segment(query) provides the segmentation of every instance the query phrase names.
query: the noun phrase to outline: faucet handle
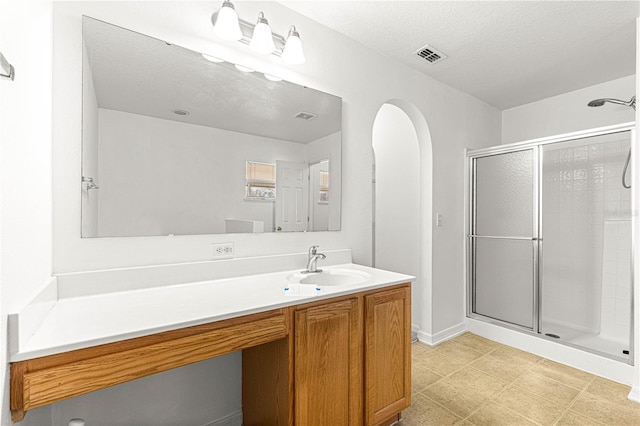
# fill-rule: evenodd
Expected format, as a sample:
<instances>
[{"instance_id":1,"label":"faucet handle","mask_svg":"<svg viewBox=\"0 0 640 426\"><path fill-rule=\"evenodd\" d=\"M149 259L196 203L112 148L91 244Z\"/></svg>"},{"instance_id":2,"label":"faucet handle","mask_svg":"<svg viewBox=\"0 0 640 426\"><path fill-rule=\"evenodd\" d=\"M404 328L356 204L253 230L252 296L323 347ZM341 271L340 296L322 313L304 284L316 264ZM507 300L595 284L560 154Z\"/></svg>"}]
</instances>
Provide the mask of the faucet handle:
<instances>
[{"instance_id":1,"label":"faucet handle","mask_svg":"<svg viewBox=\"0 0 640 426\"><path fill-rule=\"evenodd\" d=\"M317 250L319 246L320 245L312 245L309 249L309 254L310 256L315 255L317 254Z\"/></svg>"}]
</instances>

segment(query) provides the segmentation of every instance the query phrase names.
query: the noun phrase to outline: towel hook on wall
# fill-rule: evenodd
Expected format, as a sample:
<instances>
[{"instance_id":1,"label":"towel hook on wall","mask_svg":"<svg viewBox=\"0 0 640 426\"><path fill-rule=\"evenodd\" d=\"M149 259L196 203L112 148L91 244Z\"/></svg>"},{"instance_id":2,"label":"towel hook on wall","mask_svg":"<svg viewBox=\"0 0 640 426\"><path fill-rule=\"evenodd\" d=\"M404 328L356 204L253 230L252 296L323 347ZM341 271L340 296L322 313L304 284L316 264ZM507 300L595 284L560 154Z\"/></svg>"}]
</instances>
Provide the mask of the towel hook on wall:
<instances>
[{"instance_id":1,"label":"towel hook on wall","mask_svg":"<svg viewBox=\"0 0 640 426\"><path fill-rule=\"evenodd\" d=\"M15 75L15 71L13 65L10 64L3 55L4 54L0 53L0 77L7 79L14 80Z\"/></svg>"},{"instance_id":2,"label":"towel hook on wall","mask_svg":"<svg viewBox=\"0 0 640 426\"><path fill-rule=\"evenodd\" d=\"M82 183L86 184L85 185L85 188L87 191L95 189L99 189L99 187L94 181L92 177L87 177L83 176L82 179Z\"/></svg>"}]
</instances>

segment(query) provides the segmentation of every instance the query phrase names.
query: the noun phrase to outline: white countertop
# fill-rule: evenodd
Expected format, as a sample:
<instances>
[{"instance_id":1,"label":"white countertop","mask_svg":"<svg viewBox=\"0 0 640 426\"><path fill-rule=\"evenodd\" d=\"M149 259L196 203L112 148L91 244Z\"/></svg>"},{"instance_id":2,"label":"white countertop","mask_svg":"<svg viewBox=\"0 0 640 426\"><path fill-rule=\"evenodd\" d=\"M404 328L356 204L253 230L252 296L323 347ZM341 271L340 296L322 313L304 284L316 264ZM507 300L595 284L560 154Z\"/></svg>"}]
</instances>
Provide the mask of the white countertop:
<instances>
[{"instance_id":1,"label":"white countertop","mask_svg":"<svg viewBox=\"0 0 640 426\"><path fill-rule=\"evenodd\" d=\"M295 270L156 287L83 296L62 298L56 302L33 333L10 358L11 362L20 361L153 334L309 302L412 281L415 277L353 264L332 265L326 269L349 269L368 273L371 277L360 283L335 286L323 286L317 295L286 296L284 288L290 285L288 277L301 271Z\"/></svg>"}]
</instances>

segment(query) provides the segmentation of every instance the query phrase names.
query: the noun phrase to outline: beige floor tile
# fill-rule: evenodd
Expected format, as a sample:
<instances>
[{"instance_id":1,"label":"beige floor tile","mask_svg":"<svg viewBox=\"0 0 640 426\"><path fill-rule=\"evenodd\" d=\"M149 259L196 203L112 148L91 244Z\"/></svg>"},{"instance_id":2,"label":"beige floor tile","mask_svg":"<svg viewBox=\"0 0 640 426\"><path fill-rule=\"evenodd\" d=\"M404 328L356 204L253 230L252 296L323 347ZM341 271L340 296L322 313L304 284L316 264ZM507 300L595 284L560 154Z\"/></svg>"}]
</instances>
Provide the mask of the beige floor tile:
<instances>
[{"instance_id":1,"label":"beige floor tile","mask_svg":"<svg viewBox=\"0 0 640 426\"><path fill-rule=\"evenodd\" d=\"M500 357L493 356L493 353L489 353L473 361L469 366L477 369L506 382L511 382L531 368L534 365L526 362L507 362Z\"/></svg>"},{"instance_id":2,"label":"beige floor tile","mask_svg":"<svg viewBox=\"0 0 640 426\"><path fill-rule=\"evenodd\" d=\"M405 426L439 424L454 424L458 426L485 425L523 425L530 421L540 425L551 425L566 426L571 425L590 426L629 425L640 426L640 405L627 399L629 387L613 382L514 348L499 344L469 333L464 334L435 347L418 343L412 345L412 372L413 406L405 412Z\"/></svg>"},{"instance_id":3,"label":"beige floor tile","mask_svg":"<svg viewBox=\"0 0 640 426\"><path fill-rule=\"evenodd\" d=\"M517 386L513 386L508 388L497 396L494 400L504 406L530 420L542 425L553 425L563 414L566 410L566 408L545 399L529 392Z\"/></svg>"},{"instance_id":4,"label":"beige floor tile","mask_svg":"<svg viewBox=\"0 0 640 426\"><path fill-rule=\"evenodd\" d=\"M418 357L423 354L429 352L433 351L435 348L432 346L430 346L421 342L416 342L411 344L412 356L414 357Z\"/></svg>"},{"instance_id":5,"label":"beige floor tile","mask_svg":"<svg viewBox=\"0 0 640 426\"><path fill-rule=\"evenodd\" d=\"M412 392L416 393L422 390L428 386L432 384L443 377L443 376L437 374L419 364L413 364L411 373L412 377Z\"/></svg>"},{"instance_id":6,"label":"beige floor tile","mask_svg":"<svg viewBox=\"0 0 640 426\"><path fill-rule=\"evenodd\" d=\"M451 340L436 346L436 351L456 361L465 365L482 356L483 356L483 353L472 349L464 344L459 343L455 340Z\"/></svg>"},{"instance_id":7,"label":"beige floor tile","mask_svg":"<svg viewBox=\"0 0 640 426\"><path fill-rule=\"evenodd\" d=\"M601 423L570 410L563 415L563 416L556 424L556 426L597 426L601 425Z\"/></svg>"},{"instance_id":8,"label":"beige floor tile","mask_svg":"<svg viewBox=\"0 0 640 426\"><path fill-rule=\"evenodd\" d=\"M511 347L503 345L491 353L492 357L502 360L507 364L524 363L532 366L537 363L543 361L543 358L533 354Z\"/></svg>"},{"instance_id":9,"label":"beige floor tile","mask_svg":"<svg viewBox=\"0 0 640 426\"><path fill-rule=\"evenodd\" d=\"M492 402L477 411L466 420L477 426L502 426L530 425L534 426L535 424L520 415L505 407L495 402Z\"/></svg>"},{"instance_id":10,"label":"beige floor tile","mask_svg":"<svg viewBox=\"0 0 640 426\"><path fill-rule=\"evenodd\" d=\"M438 351L433 351L424 354L417 360L415 360L415 365L420 365L442 376L446 376L458 370L466 365L467 363L463 361L450 358Z\"/></svg>"},{"instance_id":11,"label":"beige floor tile","mask_svg":"<svg viewBox=\"0 0 640 426\"><path fill-rule=\"evenodd\" d=\"M532 370L538 373L572 387L581 390L587 387L591 382L595 376L580 370L546 359L534 366Z\"/></svg>"},{"instance_id":12,"label":"beige floor tile","mask_svg":"<svg viewBox=\"0 0 640 426\"><path fill-rule=\"evenodd\" d=\"M429 353L435 350L434 346L430 346L419 342L411 343L411 355L413 364L420 363L422 360L425 354Z\"/></svg>"},{"instance_id":13,"label":"beige floor tile","mask_svg":"<svg viewBox=\"0 0 640 426\"><path fill-rule=\"evenodd\" d=\"M640 425L640 404L634 403L630 401L622 401L614 402L598 397L587 392L582 392L576 399L570 409L605 424L609 424L619 426L625 425L634 426Z\"/></svg>"},{"instance_id":14,"label":"beige floor tile","mask_svg":"<svg viewBox=\"0 0 640 426\"><path fill-rule=\"evenodd\" d=\"M554 380L550 378L532 371L528 371L519 377L514 383L534 394L542 397L564 407L571 403L575 397L579 394L579 391Z\"/></svg>"},{"instance_id":15,"label":"beige floor tile","mask_svg":"<svg viewBox=\"0 0 640 426\"><path fill-rule=\"evenodd\" d=\"M453 425L462 420L462 418L447 410L428 398L421 394L416 394L412 399L412 406L402 412L403 426Z\"/></svg>"},{"instance_id":16,"label":"beige floor tile","mask_svg":"<svg viewBox=\"0 0 640 426\"><path fill-rule=\"evenodd\" d=\"M504 346L504 345L471 333L467 332L455 338L454 342L462 344L474 350L485 354L490 352L496 349Z\"/></svg>"},{"instance_id":17,"label":"beige floor tile","mask_svg":"<svg viewBox=\"0 0 640 426\"><path fill-rule=\"evenodd\" d=\"M467 416L503 389L507 384L470 367L465 367L459 371L438 381L424 389L422 393L456 414L462 417Z\"/></svg>"},{"instance_id":18,"label":"beige floor tile","mask_svg":"<svg viewBox=\"0 0 640 426\"><path fill-rule=\"evenodd\" d=\"M627 397L631 389L630 387L600 377L596 377L587 388L586 392L613 402L623 401L627 401L631 404L635 403L628 401Z\"/></svg>"}]
</instances>

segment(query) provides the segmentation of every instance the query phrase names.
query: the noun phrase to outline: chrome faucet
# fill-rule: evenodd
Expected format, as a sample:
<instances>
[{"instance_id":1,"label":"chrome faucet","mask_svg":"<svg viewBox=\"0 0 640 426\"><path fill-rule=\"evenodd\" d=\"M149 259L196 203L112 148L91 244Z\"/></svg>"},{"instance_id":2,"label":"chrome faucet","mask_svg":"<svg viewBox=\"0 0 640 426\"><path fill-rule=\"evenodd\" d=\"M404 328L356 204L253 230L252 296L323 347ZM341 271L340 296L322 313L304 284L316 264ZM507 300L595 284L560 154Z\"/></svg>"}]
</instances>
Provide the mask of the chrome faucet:
<instances>
[{"instance_id":1,"label":"chrome faucet","mask_svg":"<svg viewBox=\"0 0 640 426\"><path fill-rule=\"evenodd\" d=\"M319 246L318 245L314 245L309 248L308 255L308 260L306 268L302 273L315 273L322 272L322 269L317 269L317 260L319 259L323 260L327 257L322 253L318 253L317 250Z\"/></svg>"}]
</instances>

